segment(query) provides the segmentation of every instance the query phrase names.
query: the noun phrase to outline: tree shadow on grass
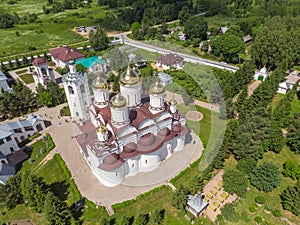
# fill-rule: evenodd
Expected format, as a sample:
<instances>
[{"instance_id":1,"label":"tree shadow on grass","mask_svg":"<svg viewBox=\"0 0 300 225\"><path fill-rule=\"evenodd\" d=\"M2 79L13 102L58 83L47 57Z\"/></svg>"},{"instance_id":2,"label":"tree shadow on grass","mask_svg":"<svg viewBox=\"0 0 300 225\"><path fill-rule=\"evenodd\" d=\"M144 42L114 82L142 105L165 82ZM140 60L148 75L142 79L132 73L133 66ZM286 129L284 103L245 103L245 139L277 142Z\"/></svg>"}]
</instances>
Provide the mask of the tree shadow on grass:
<instances>
[{"instance_id":1,"label":"tree shadow on grass","mask_svg":"<svg viewBox=\"0 0 300 225\"><path fill-rule=\"evenodd\" d=\"M67 197L69 193L68 189L70 185L65 182L66 181L63 181L59 182L55 182L50 185L50 188L53 193L61 200L63 201L67 200Z\"/></svg>"}]
</instances>

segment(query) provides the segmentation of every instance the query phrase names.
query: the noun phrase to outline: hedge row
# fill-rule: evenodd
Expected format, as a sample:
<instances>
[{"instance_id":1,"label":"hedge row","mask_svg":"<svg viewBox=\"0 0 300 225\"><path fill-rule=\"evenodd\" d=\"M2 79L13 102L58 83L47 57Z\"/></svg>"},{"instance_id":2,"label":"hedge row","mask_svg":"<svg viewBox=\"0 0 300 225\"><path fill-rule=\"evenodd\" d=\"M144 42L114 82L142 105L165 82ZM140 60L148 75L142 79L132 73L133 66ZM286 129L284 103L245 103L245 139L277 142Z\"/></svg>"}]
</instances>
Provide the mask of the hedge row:
<instances>
[{"instance_id":1,"label":"hedge row","mask_svg":"<svg viewBox=\"0 0 300 225\"><path fill-rule=\"evenodd\" d=\"M141 194L136 197L136 200L139 200L143 198L159 191L165 188L166 187L165 183L164 185L157 187L147 192Z\"/></svg>"},{"instance_id":2,"label":"hedge row","mask_svg":"<svg viewBox=\"0 0 300 225\"><path fill-rule=\"evenodd\" d=\"M47 138L49 145L49 146L46 150L46 152L48 152L52 150L55 146L55 144L52 138L49 133L46 133L45 135Z\"/></svg>"},{"instance_id":3,"label":"hedge row","mask_svg":"<svg viewBox=\"0 0 300 225\"><path fill-rule=\"evenodd\" d=\"M62 158L59 154L55 154L54 157L56 159L57 159L67 179L68 181L69 179L70 185L73 189L75 193L75 195L77 198L77 200L80 200L81 196L81 195L73 179L72 178L71 174L65 163Z\"/></svg>"},{"instance_id":4,"label":"hedge row","mask_svg":"<svg viewBox=\"0 0 300 225\"><path fill-rule=\"evenodd\" d=\"M136 201L135 199L131 199L120 203L115 203L117 204L112 205L112 209L115 210L119 209L132 204Z\"/></svg>"},{"instance_id":5,"label":"hedge row","mask_svg":"<svg viewBox=\"0 0 300 225\"><path fill-rule=\"evenodd\" d=\"M19 143L18 144L19 147L23 147L24 146L33 140L41 135L39 132L38 132L34 134L28 138L23 141Z\"/></svg>"},{"instance_id":6,"label":"hedge row","mask_svg":"<svg viewBox=\"0 0 300 225\"><path fill-rule=\"evenodd\" d=\"M125 201L120 203L115 203L117 204L112 205L112 209L115 210L119 209L132 204L139 200L140 200L145 197L157 192L167 187L165 186L167 185L163 185L158 187L157 187L147 192L141 194L136 197L136 199L133 199Z\"/></svg>"}]
</instances>

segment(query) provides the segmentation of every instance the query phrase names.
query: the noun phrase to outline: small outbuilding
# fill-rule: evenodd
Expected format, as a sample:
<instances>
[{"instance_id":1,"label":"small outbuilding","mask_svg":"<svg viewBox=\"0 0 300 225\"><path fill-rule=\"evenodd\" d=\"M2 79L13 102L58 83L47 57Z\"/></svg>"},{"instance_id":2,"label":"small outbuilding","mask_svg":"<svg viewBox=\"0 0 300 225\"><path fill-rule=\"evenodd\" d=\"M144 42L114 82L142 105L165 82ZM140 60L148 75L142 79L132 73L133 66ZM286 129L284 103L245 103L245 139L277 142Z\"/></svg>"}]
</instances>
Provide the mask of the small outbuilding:
<instances>
[{"instance_id":1,"label":"small outbuilding","mask_svg":"<svg viewBox=\"0 0 300 225\"><path fill-rule=\"evenodd\" d=\"M188 199L187 205L188 209L191 213L197 217L203 212L208 205L208 204L202 197L201 191L200 193L199 191L196 195L192 196L193 195L188 195L189 201Z\"/></svg>"},{"instance_id":2,"label":"small outbuilding","mask_svg":"<svg viewBox=\"0 0 300 225\"><path fill-rule=\"evenodd\" d=\"M183 66L183 62L184 58L176 54L172 54L172 53L163 56L157 59L156 60L156 65L157 67L161 67L166 70L167 70L171 68L181 69Z\"/></svg>"},{"instance_id":3,"label":"small outbuilding","mask_svg":"<svg viewBox=\"0 0 300 225\"><path fill-rule=\"evenodd\" d=\"M158 75L158 79L160 80L161 84L163 84L164 86L168 86L167 85L172 83L173 81L172 77L169 75L165 73L161 72L159 72Z\"/></svg>"},{"instance_id":4,"label":"small outbuilding","mask_svg":"<svg viewBox=\"0 0 300 225\"><path fill-rule=\"evenodd\" d=\"M252 37L249 35L247 35L243 37L243 41L244 43L248 43L248 42L252 41Z\"/></svg>"}]
</instances>

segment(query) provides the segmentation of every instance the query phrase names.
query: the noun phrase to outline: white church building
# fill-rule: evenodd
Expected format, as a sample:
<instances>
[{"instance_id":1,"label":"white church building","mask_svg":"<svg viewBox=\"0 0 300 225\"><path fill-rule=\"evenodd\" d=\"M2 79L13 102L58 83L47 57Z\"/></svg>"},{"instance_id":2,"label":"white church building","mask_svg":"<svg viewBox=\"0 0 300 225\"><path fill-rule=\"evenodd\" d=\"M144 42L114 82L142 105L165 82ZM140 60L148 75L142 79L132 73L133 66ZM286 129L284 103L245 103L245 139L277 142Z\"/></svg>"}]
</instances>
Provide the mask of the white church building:
<instances>
[{"instance_id":1,"label":"white church building","mask_svg":"<svg viewBox=\"0 0 300 225\"><path fill-rule=\"evenodd\" d=\"M177 112L177 102L173 99L167 104L164 99L165 91L164 86L158 81L151 85L148 96L143 94L142 81L138 70L129 66L120 76L120 93L110 97L107 83L98 76L92 83L92 87L94 94L94 98L92 102L90 95L86 74L79 73L73 63L70 64L70 72L63 77L63 81L71 113L73 119L81 124L78 126L82 133L76 137L81 153L91 169L93 173L104 186L115 186L121 183L126 177L133 176L140 172L149 172L159 167L162 161L172 156L173 152L184 150L185 142L185 136L189 131L185 124L185 119Z\"/></svg>"}]
</instances>

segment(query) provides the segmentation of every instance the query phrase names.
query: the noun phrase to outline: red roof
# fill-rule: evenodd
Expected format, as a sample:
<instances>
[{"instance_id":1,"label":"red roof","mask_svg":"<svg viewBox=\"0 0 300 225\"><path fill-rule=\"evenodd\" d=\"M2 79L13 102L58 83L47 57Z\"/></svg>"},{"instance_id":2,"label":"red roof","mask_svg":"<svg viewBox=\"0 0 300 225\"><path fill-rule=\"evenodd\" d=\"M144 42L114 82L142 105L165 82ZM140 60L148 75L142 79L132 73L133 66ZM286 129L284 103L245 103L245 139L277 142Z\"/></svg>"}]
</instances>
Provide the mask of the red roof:
<instances>
[{"instance_id":1,"label":"red roof","mask_svg":"<svg viewBox=\"0 0 300 225\"><path fill-rule=\"evenodd\" d=\"M41 58L35 58L32 63L34 67L35 66L39 66L47 64L47 61L45 59Z\"/></svg>"},{"instance_id":2,"label":"red roof","mask_svg":"<svg viewBox=\"0 0 300 225\"><path fill-rule=\"evenodd\" d=\"M84 56L83 54L79 52L75 49L71 48L67 46L63 46L56 48L49 51L51 55L55 58L56 58L64 62L67 62L71 60L75 60L81 58L85 57Z\"/></svg>"},{"instance_id":3,"label":"red roof","mask_svg":"<svg viewBox=\"0 0 300 225\"><path fill-rule=\"evenodd\" d=\"M156 61L163 63L161 64L170 65L175 65L183 61L184 59L183 57L179 56L176 54L168 54L166 55L165 55L157 59Z\"/></svg>"}]
</instances>

